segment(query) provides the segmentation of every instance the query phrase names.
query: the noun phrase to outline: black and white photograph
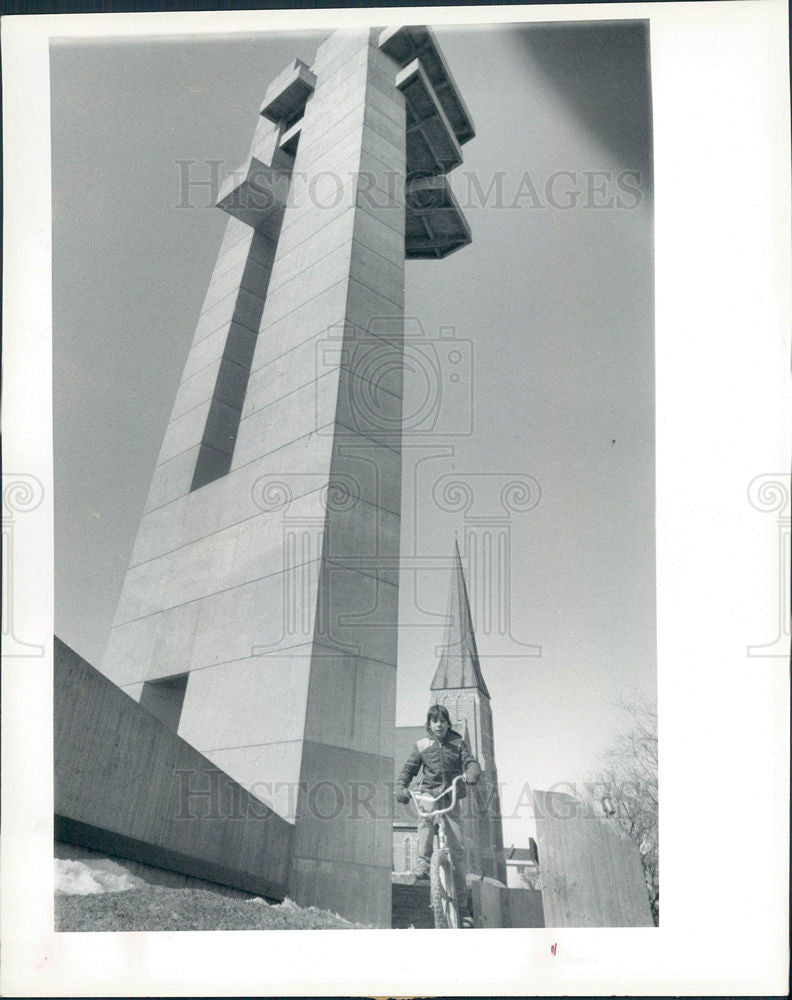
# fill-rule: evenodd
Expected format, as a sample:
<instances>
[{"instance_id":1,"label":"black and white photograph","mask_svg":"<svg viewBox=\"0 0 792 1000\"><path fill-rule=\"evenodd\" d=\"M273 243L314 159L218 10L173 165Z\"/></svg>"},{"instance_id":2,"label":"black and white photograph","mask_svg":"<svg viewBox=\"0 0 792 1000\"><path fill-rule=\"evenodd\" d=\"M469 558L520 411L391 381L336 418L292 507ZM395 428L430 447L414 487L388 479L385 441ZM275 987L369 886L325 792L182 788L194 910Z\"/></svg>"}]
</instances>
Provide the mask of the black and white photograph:
<instances>
[{"instance_id":1,"label":"black and white photograph","mask_svg":"<svg viewBox=\"0 0 792 1000\"><path fill-rule=\"evenodd\" d=\"M756 431L788 407L788 248L772 243L789 221L788 150L773 145L789 126L732 106L740 128L747 118L762 158L725 220L702 175L728 116L723 108L685 121L673 81L689 67L705 93L715 87L695 60L718 9L728 60L763 66L747 88L775 94L786 70L774 27L779 3L694 5L687 23L662 10L671 4L46 18L48 30L4 34L4 79L33 50L46 71L46 202L49 282L25 364L46 376L45 430L28 432L28 452L50 436L40 464L24 464L26 438L13 425L4 463L4 695L36 707L37 835L9 846L31 857L35 846L47 953L73 963L45 984L92 982L94 992L143 990L172 954L172 987L221 993L441 990L439 969L424 977L395 957L415 950L415 932L446 932L420 941L452 960L480 951L484 968L454 974L456 993L676 992L701 962L716 987L782 981L789 483L783 472L787 430L758 443ZM658 956L692 946L684 896L712 838L730 837L722 787L776 788L780 807L765 805L768 852L757 862L764 893L766 958L735 948L733 971L713 965L711 931L678 967ZM751 256L752 293L717 274L713 228L754 224L738 253ZM36 517L51 588L43 617L25 612L44 589L22 571ZM750 893L730 876L710 895L711 920L726 901L747 921ZM763 574L773 589L765 602L738 600L732 589ZM749 728L752 749L739 758L723 731ZM739 381L752 394L742 413L728 411ZM757 342L740 350L750 298ZM7 225L29 224L12 200ZM12 160L5 189L21 190ZM23 412L15 387L5 414Z\"/></svg>"},{"instance_id":2,"label":"black and white photograph","mask_svg":"<svg viewBox=\"0 0 792 1000\"><path fill-rule=\"evenodd\" d=\"M53 355L56 503L55 705L56 927L62 930L150 930L336 926L454 928L653 925L659 909L655 633L651 86L646 22L431 28L423 25L254 36L53 41L51 51L53 166ZM85 892L98 881L124 895ZM413 800L410 783L436 802Z\"/></svg>"}]
</instances>

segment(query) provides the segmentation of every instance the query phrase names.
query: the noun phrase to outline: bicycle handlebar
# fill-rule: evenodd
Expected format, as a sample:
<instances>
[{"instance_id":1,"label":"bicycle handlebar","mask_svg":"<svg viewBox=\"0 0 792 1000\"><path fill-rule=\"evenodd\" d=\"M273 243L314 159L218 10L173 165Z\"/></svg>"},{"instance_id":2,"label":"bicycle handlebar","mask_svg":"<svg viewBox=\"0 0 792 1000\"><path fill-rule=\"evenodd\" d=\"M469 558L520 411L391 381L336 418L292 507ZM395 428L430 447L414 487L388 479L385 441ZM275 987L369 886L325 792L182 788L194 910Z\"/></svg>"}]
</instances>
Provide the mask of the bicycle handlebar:
<instances>
[{"instance_id":1,"label":"bicycle handlebar","mask_svg":"<svg viewBox=\"0 0 792 1000\"><path fill-rule=\"evenodd\" d=\"M436 802L451 792L451 801L450 805L444 808L430 811L424 811L419 802L419 796L411 788L409 791L420 817L430 817L439 816L449 812L453 809L456 804L457 798L457 784L464 779L464 775L459 775L453 779L451 785L441 791L437 796L433 796L425 792L420 793L421 798L430 800Z\"/></svg>"}]
</instances>

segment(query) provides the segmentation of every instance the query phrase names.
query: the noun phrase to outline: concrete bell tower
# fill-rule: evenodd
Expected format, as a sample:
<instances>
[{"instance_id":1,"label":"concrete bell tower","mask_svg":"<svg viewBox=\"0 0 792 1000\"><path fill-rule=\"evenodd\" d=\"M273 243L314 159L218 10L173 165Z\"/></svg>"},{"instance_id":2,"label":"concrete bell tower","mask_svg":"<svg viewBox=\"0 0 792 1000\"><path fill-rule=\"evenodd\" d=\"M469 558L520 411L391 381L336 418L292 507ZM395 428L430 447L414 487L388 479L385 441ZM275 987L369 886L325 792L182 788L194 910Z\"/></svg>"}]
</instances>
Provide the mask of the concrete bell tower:
<instances>
[{"instance_id":1,"label":"concrete bell tower","mask_svg":"<svg viewBox=\"0 0 792 1000\"><path fill-rule=\"evenodd\" d=\"M506 876L497 771L495 763L493 723L490 695L482 675L459 547L455 540L454 565L450 581L448 619L444 648L433 680L430 687L436 702L447 707L454 726L467 740L482 769L482 777L463 807L463 830L468 848L469 870L506 882Z\"/></svg>"},{"instance_id":2,"label":"concrete bell tower","mask_svg":"<svg viewBox=\"0 0 792 1000\"><path fill-rule=\"evenodd\" d=\"M367 924L390 926L391 817L397 650L405 257L437 260L471 241L445 175L462 161L460 146L474 135L472 122L434 37L426 27L336 31L320 47L311 67L296 59L267 87L248 158L222 188L217 206L230 216L162 444L103 663L102 671L219 767L294 824L288 892L298 903L320 905Z\"/></svg>"}]
</instances>

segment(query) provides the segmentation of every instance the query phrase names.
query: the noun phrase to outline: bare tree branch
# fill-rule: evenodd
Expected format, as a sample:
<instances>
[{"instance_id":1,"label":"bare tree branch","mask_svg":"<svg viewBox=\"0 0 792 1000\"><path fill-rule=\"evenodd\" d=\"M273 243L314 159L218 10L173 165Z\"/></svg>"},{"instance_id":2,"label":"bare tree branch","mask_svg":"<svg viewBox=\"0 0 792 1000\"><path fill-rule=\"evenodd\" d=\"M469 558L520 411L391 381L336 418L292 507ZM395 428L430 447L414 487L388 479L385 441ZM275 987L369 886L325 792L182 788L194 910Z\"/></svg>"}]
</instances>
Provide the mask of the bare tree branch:
<instances>
[{"instance_id":1,"label":"bare tree branch","mask_svg":"<svg viewBox=\"0 0 792 1000\"><path fill-rule=\"evenodd\" d=\"M644 696L620 696L616 700L617 706L623 709L629 719L629 729L616 736L611 747L605 753L602 767L591 786L602 792L602 800L609 799L615 821L636 843L640 852L649 899L655 924L659 922L658 780L658 757L657 714L654 705Z\"/></svg>"}]
</instances>

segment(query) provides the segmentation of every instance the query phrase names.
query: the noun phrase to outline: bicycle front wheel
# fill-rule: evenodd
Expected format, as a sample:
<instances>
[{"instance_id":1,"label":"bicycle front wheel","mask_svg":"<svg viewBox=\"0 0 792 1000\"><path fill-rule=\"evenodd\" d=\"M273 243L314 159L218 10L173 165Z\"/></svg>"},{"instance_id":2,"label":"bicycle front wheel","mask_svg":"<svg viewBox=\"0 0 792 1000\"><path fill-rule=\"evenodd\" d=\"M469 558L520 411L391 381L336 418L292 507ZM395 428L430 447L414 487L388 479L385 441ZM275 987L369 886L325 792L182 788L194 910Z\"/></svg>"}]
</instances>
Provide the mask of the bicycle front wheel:
<instances>
[{"instance_id":1,"label":"bicycle front wheel","mask_svg":"<svg viewBox=\"0 0 792 1000\"><path fill-rule=\"evenodd\" d=\"M436 928L458 928L460 924L458 907L456 898L453 867L448 849L440 849L433 851L430 868L430 882L431 902Z\"/></svg>"}]
</instances>

